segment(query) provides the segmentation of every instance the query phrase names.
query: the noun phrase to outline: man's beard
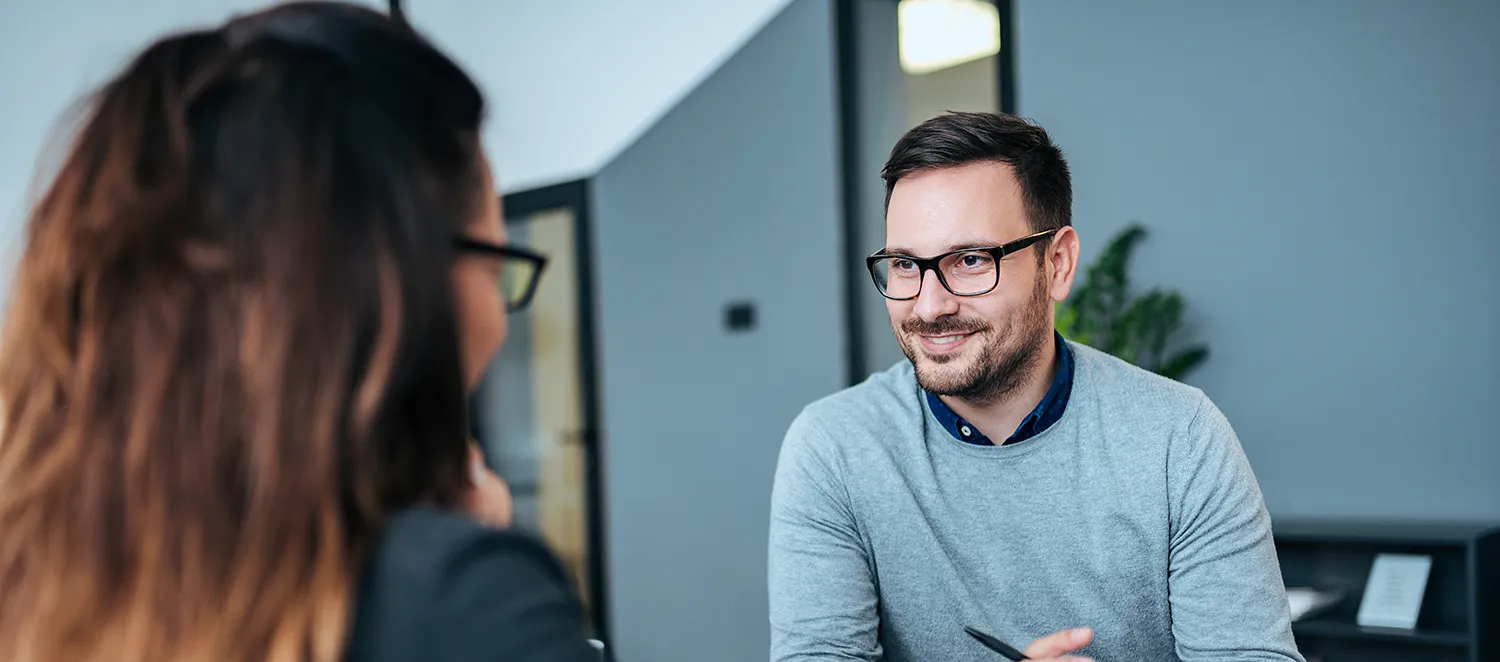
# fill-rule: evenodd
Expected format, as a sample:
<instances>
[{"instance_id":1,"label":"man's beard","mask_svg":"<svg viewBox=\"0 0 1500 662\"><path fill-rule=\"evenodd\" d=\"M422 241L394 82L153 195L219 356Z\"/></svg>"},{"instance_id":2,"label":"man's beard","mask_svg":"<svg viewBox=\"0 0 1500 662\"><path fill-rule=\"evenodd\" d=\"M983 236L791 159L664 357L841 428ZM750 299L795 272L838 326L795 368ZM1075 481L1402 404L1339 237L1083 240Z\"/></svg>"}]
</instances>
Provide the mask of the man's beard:
<instances>
[{"instance_id":1,"label":"man's beard","mask_svg":"<svg viewBox=\"0 0 1500 662\"><path fill-rule=\"evenodd\" d=\"M982 319L946 317L930 322L913 317L902 322L898 340L905 354L915 367L916 379L925 391L937 395L954 397L981 406L1001 401L1022 387L1040 359L1046 343L1051 340L1048 313L1049 300L1045 280L1039 279L1031 297L998 335ZM962 360L956 355L929 355L922 351L919 336L960 335L978 333L971 341L983 342L977 355L955 375L940 375L929 368ZM1006 348L1008 342L1016 342L1016 347Z\"/></svg>"}]
</instances>

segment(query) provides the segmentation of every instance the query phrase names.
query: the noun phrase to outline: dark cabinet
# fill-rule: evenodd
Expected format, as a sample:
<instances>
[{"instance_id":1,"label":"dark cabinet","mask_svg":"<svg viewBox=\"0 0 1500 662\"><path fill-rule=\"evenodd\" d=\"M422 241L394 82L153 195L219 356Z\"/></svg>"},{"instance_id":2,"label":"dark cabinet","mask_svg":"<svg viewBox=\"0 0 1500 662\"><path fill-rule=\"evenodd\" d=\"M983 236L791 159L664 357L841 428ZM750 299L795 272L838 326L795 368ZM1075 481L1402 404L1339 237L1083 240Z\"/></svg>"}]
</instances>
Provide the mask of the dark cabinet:
<instances>
[{"instance_id":1,"label":"dark cabinet","mask_svg":"<svg viewBox=\"0 0 1500 662\"><path fill-rule=\"evenodd\" d=\"M1329 609L1292 623L1300 651L1312 662L1377 662L1400 660L1431 662L1500 662L1500 538L1500 523L1434 523L1333 520L1277 519L1272 527L1286 586L1341 590L1344 598ZM1382 553L1427 555L1433 559L1416 626L1412 630L1360 627L1355 620L1374 559Z\"/></svg>"}]
</instances>

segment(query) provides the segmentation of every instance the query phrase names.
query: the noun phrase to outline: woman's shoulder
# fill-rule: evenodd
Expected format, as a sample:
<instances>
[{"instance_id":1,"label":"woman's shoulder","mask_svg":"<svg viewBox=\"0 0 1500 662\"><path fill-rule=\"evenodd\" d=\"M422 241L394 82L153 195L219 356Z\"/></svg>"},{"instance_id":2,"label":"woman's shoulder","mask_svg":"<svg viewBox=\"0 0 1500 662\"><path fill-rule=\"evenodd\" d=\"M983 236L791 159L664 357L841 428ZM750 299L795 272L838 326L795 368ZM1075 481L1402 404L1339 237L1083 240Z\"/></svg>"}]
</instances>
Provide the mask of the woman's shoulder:
<instances>
[{"instance_id":1,"label":"woman's shoulder","mask_svg":"<svg viewBox=\"0 0 1500 662\"><path fill-rule=\"evenodd\" d=\"M529 534L486 526L462 514L434 508L418 507L398 512L389 522L371 561L370 568L377 578L414 582L441 582L457 567L474 561L477 555L489 561L525 566L554 575L558 581L567 581L562 566L544 544Z\"/></svg>"},{"instance_id":2,"label":"woman's shoulder","mask_svg":"<svg viewBox=\"0 0 1500 662\"><path fill-rule=\"evenodd\" d=\"M582 610L559 561L540 541L526 534L486 527L462 515L428 508L414 508L394 516L364 572L360 585L349 659L358 662L409 660L532 659L597 660L586 643Z\"/></svg>"}]
</instances>

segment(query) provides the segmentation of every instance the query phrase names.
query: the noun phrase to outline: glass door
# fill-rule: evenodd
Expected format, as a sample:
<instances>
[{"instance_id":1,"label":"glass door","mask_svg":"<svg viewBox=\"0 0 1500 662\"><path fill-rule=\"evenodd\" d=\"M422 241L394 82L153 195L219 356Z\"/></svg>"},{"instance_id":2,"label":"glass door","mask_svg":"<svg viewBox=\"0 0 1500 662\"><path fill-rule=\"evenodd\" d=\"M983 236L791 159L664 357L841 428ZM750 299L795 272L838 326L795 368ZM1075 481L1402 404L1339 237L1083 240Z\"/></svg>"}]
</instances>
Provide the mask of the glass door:
<instances>
[{"instance_id":1,"label":"glass door","mask_svg":"<svg viewBox=\"0 0 1500 662\"><path fill-rule=\"evenodd\" d=\"M603 584L599 533L597 440L591 368L592 340L586 257L586 232L582 183L576 184L577 200L559 199L557 186L541 190L549 195L514 194L505 198L509 242L543 253L549 259L529 308L510 316L508 340L489 369L474 403L475 432L494 470L509 484L515 503L514 526L540 535L562 560L594 621L597 637L603 638L601 595Z\"/></svg>"}]
</instances>

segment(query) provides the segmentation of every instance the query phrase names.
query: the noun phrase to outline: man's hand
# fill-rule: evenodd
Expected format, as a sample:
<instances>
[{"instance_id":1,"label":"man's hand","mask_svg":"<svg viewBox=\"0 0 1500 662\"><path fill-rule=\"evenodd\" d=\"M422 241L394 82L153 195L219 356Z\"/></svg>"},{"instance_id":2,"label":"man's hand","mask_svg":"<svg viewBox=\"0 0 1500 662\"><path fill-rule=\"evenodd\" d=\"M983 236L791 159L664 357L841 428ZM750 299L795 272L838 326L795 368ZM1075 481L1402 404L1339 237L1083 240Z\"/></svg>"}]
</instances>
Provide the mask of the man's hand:
<instances>
[{"instance_id":1,"label":"man's hand","mask_svg":"<svg viewBox=\"0 0 1500 662\"><path fill-rule=\"evenodd\" d=\"M475 442L470 444L470 473L473 486L463 502L464 511L486 525L498 528L505 528L511 524L513 511L512 496L506 483L486 465L483 453Z\"/></svg>"},{"instance_id":2,"label":"man's hand","mask_svg":"<svg viewBox=\"0 0 1500 662\"><path fill-rule=\"evenodd\" d=\"M1088 645L1092 639L1092 629L1085 627L1080 627L1053 633L1039 638L1031 642L1024 652L1027 657L1042 662L1091 662L1091 658L1071 657L1063 658L1066 654Z\"/></svg>"}]
</instances>

